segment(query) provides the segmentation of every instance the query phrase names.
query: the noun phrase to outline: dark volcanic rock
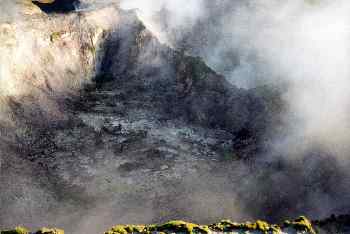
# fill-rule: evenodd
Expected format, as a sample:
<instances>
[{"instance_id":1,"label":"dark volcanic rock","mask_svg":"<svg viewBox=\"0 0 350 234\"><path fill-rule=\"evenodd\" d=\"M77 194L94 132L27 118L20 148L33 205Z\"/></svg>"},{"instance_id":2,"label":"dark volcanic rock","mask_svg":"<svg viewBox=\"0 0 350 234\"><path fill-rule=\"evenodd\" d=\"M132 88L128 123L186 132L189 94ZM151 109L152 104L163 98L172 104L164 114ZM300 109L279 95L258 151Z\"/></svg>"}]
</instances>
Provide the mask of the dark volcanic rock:
<instances>
[{"instance_id":1,"label":"dark volcanic rock","mask_svg":"<svg viewBox=\"0 0 350 234\"><path fill-rule=\"evenodd\" d=\"M258 124L255 120L259 117L264 118L270 111L263 99L252 92L235 87L228 83L224 77L216 73L205 64L201 58L193 57L171 49L159 42L143 25L134 14L128 13L123 20L128 23L121 25L120 29L107 40L105 57L102 64L102 75L98 77L97 82L101 84L112 79L117 87L122 86L130 91L132 98L151 102L169 118L181 118L190 122L210 128L222 129L234 134L244 131L257 132L266 128L268 119L260 119Z\"/></svg>"},{"instance_id":2,"label":"dark volcanic rock","mask_svg":"<svg viewBox=\"0 0 350 234\"><path fill-rule=\"evenodd\" d=\"M341 215L337 216L335 215L330 216L332 217L326 218L328 219L314 221L313 224L316 228L317 233L321 234L338 233L350 233L350 215Z\"/></svg>"},{"instance_id":3,"label":"dark volcanic rock","mask_svg":"<svg viewBox=\"0 0 350 234\"><path fill-rule=\"evenodd\" d=\"M60 13L69 12L75 10L76 6L79 4L79 0L53 0L55 1L48 0L50 1L42 0L35 0L37 1L33 1L36 5L40 7L44 12L51 13L56 12Z\"/></svg>"}]
</instances>

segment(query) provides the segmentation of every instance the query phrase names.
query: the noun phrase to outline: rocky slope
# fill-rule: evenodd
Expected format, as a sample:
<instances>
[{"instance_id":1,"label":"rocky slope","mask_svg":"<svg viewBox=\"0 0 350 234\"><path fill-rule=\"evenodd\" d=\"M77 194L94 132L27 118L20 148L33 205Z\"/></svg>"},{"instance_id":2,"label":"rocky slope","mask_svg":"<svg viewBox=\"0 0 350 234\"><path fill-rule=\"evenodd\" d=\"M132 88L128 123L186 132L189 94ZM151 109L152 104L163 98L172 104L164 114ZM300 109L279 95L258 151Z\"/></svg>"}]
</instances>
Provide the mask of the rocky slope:
<instances>
[{"instance_id":1,"label":"rocky slope","mask_svg":"<svg viewBox=\"0 0 350 234\"><path fill-rule=\"evenodd\" d=\"M309 203L307 199L301 201L296 207L294 202L320 184L303 183L303 175L296 167L289 171L281 161L272 163L258 156L266 153L272 140L269 133L281 131L271 125L278 126L281 121L278 114L284 109L279 98L279 92L266 87L250 90L239 89L229 84L224 77L212 70L199 58L193 57L163 45L145 27L134 11L124 11L115 6L72 12L68 9L58 14L46 14L37 6L27 2L21 6L21 21L7 20L0 25L0 31L2 58L2 64L6 64L2 81L2 102L0 180L0 228L21 225L36 229L42 225L63 227L70 233L101 233L116 223L140 223L163 222L170 219L187 219L201 222L212 222L223 217L242 219L280 217L284 215L299 215ZM275 184L276 170L291 183L290 190L281 191ZM300 189L294 191L297 182Z\"/></svg>"}]
</instances>

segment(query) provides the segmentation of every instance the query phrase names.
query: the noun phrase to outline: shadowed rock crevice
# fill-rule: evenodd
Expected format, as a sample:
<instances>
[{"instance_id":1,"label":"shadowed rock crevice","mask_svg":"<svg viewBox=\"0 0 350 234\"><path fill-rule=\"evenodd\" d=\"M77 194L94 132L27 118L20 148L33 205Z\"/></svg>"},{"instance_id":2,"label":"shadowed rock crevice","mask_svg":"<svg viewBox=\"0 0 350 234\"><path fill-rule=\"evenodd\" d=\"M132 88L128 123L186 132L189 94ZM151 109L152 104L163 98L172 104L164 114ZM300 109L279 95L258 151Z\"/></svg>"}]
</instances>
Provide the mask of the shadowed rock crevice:
<instances>
[{"instance_id":1,"label":"shadowed rock crevice","mask_svg":"<svg viewBox=\"0 0 350 234\"><path fill-rule=\"evenodd\" d=\"M75 10L79 3L79 0L37 0L32 2L35 4L43 10L44 12L49 13L67 13Z\"/></svg>"}]
</instances>

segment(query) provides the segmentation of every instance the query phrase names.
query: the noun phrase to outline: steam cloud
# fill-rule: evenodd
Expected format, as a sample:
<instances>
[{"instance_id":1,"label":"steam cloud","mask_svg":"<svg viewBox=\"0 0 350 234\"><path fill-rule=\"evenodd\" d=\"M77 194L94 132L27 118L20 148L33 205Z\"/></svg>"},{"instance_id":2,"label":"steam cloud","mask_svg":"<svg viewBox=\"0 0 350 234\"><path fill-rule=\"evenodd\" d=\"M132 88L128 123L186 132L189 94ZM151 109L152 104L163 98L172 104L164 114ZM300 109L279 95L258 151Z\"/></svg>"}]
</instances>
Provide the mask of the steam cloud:
<instances>
[{"instance_id":1,"label":"steam cloud","mask_svg":"<svg viewBox=\"0 0 350 234\"><path fill-rule=\"evenodd\" d=\"M293 140L289 139L287 144L307 138L308 142L323 145L335 153L344 155L348 150L346 145L349 139L349 105L350 99L348 90L349 84L349 57L350 17L348 13L350 6L349 1L274 1L203 1L199 0L170 2L166 1L158 1L154 4L149 4L145 1L130 0L121 2L121 6L128 9L138 9L139 15L154 33L164 41L176 47L186 45L188 52L203 56L210 65L223 74L234 84L244 88L250 88L266 84L288 86L284 98L289 107L289 111L286 115L286 122L290 123L291 136Z\"/></svg>"},{"instance_id":2,"label":"steam cloud","mask_svg":"<svg viewBox=\"0 0 350 234\"><path fill-rule=\"evenodd\" d=\"M274 171L268 173L273 184L283 184L293 175L298 184L308 184L306 178L316 181L331 178L324 187L332 187L332 192L315 191L307 190L298 195L307 195L311 214L318 217L340 209L335 207L346 206L343 199L338 202L334 201L339 193L347 193L348 189L333 192L334 187L328 183L340 175L339 188L347 185L346 179L349 175L344 171L349 162L348 158L349 124L349 109L350 99L348 89L350 84L349 61L350 18L349 13L350 3L344 0L334 1L325 0L313 1L306 0L270 1L257 0L243 1L204 1L200 0L186 1L156 1L149 5L147 1L129 0L120 2L120 6L125 9L135 9L139 16L150 30L163 42L192 54L202 56L210 66L227 77L227 79L237 86L248 89L264 85L275 87L284 90L282 97L287 109L284 114L285 134L275 136L275 144L269 155L266 155L267 160L271 160L271 155L280 155L294 167L298 168L299 174L292 172L281 173ZM265 182L255 178L249 180L253 187ZM274 189L268 192L266 187L262 186L261 193L270 193L273 200ZM303 164L305 160L313 166L303 171ZM296 192L294 200L299 199ZM317 171L323 175L316 176ZM328 204L320 208L320 204ZM285 201L291 200L286 196Z\"/></svg>"}]
</instances>

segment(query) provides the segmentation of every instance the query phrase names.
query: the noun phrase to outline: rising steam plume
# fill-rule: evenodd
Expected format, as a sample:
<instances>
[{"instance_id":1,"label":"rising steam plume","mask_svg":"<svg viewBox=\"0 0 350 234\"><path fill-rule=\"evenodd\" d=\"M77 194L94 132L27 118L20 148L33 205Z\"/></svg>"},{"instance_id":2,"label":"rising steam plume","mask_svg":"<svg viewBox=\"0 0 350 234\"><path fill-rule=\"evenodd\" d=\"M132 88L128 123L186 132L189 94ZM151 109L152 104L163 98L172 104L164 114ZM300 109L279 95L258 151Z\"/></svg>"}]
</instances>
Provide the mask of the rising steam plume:
<instances>
[{"instance_id":1,"label":"rising steam plume","mask_svg":"<svg viewBox=\"0 0 350 234\"><path fill-rule=\"evenodd\" d=\"M264 1L260 0L240 1L205 1L201 0L185 1L152 1L151 5L146 1L131 0L119 2L123 9L135 9L139 16L150 30L163 42L178 49L183 49L191 54L202 56L208 64L221 73L232 83L240 87L248 89L263 85L274 86L283 91L282 98L287 110L283 113L284 133L274 137L275 144L266 158L276 157L270 155L281 155L292 164L299 164L299 160L313 160L319 152L325 152L326 157L320 156L316 161L330 161L335 164L341 175L349 162L348 150L349 132L349 110L350 98L347 90L350 85L349 60L350 18L349 13L350 3L344 0L334 1L307 1L303 0L291 1ZM317 207L319 200L331 199L315 194L314 202ZM321 172L324 166L318 165ZM316 212L322 214L322 209Z\"/></svg>"},{"instance_id":2,"label":"rising steam plume","mask_svg":"<svg viewBox=\"0 0 350 234\"><path fill-rule=\"evenodd\" d=\"M123 1L121 7L136 9L152 31L166 42L176 47L185 46L189 52L203 56L209 64L225 75L232 83L244 88L250 88L264 84L287 85L288 90L283 97L290 108L285 120L290 124L292 137L307 137L307 141L323 145L344 155L347 151L346 143L349 139L349 97L347 90L349 86L349 55L350 20L348 13L350 5L347 1L307 1L303 0L293 1L207 1L195 0L190 2L180 1L173 3L166 1L156 1L152 6L143 1Z\"/></svg>"}]
</instances>

